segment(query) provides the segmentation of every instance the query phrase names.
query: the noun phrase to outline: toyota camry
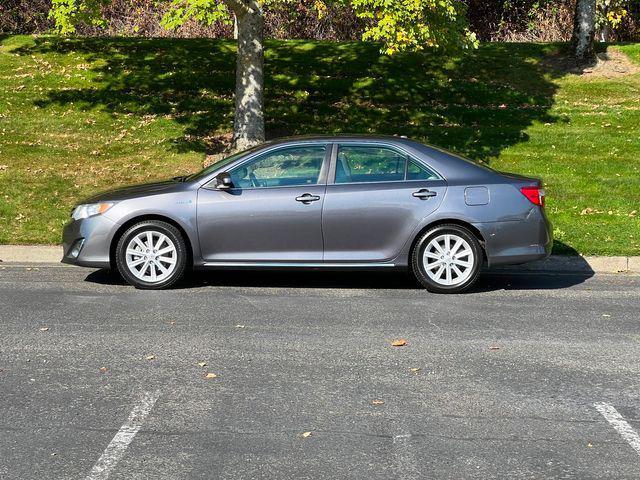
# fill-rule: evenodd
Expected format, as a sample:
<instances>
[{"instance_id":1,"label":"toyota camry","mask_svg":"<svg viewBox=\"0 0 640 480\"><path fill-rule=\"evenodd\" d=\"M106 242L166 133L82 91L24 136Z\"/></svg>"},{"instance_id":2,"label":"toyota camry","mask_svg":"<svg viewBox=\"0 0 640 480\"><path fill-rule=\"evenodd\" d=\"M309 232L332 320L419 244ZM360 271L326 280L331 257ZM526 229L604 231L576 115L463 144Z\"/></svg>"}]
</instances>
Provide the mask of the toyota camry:
<instances>
[{"instance_id":1,"label":"toyota camry","mask_svg":"<svg viewBox=\"0 0 640 480\"><path fill-rule=\"evenodd\" d=\"M156 289L171 287L190 269L407 269L429 292L454 293L467 289L477 280L482 266L519 264L548 257L552 244L550 226L544 211L544 193L539 179L498 172L443 150L400 137L364 136L319 136L290 138L271 141L223 159L196 174L155 183L120 188L93 196L75 207L63 232L63 262L82 266L117 269L126 281L137 288Z\"/></svg>"}]
</instances>

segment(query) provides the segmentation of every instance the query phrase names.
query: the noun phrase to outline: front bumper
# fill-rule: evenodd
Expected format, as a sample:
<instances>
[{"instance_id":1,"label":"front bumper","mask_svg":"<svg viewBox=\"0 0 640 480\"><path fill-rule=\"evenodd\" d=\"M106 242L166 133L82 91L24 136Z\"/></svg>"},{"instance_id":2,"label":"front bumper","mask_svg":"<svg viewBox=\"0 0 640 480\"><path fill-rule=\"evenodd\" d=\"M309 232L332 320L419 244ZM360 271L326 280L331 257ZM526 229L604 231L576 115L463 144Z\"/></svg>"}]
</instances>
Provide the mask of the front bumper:
<instances>
[{"instance_id":1,"label":"front bumper","mask_svg":"<svg viewBox=\"0 0 640 480\"><path fill-rule=\"evenodd\" d=\"M99 268L110 268L110 245L117 228L117 224L102 214L79 220L70 220L63 228L63 254L62 263ZM81 247L76 254L81 241Z\"/></svg>"}]
</instances>

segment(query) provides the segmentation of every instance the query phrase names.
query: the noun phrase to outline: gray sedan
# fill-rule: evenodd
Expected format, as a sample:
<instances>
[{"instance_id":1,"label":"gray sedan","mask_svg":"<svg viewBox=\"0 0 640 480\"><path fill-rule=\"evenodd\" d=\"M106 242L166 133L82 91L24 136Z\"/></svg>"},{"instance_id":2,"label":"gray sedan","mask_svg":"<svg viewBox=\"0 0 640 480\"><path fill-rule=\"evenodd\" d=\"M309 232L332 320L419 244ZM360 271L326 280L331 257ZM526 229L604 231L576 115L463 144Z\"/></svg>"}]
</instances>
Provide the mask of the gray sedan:
<instances>
[{"instance_id":1,"label":"gray sedan","mask_svg":"<svg viewBox=\"0 0 640 480\"><path fill-rule=\"evenodd\" d=\"M548 257L552 244L551 229L544 212L544 192L538 179L496 172L448 152L399 137L359 136L322 137L280 139L225 158L196 174L167 181L122 188L97 195L76 206L63 234L64 262L89 267L116 268L127 282L139 288L156 289L173 286L190 267L200 268L408 269L424 287L433 292L452 293L468 289L477 279L483 262L491 266L523 263Z\"/></svg>"}]
</instances>

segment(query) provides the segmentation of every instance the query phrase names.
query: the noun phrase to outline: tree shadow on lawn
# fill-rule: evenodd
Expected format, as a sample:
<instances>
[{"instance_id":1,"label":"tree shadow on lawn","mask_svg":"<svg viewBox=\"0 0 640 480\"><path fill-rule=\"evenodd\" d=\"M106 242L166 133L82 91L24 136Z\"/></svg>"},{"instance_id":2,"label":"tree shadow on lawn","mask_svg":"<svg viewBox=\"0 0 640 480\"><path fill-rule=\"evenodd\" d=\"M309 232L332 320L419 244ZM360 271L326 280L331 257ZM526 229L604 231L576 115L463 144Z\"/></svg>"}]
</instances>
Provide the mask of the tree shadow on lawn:
<instances>
[{"instance_id":1,"label":"tree shadow on lawn","mask_svg":"<svg viewBox=\"0 0 640 480\"><path fill-rule=\"evenodd\" d=\"M268 137L315 133L371 133L404 135L448 149L487 163L507 147L528 140L525 130L534 122L558 122L549 113L557 87L540 60L559 47L550 45L518 44L485 44L479 50L458 56L414 53L383 56L376 45L360 42L268 41L266 53L266 124ZM210 153L218 146L212 134L222 134L232 129L235 73L235 43L231 41L202 39L77 38L38 37L35 45L14 50L20 54L84 54L96 76L88 87L55 89L34 102L41 107L72 104L81 109L101 109L113 113L168 115L183 127L184 136L173 139L172 147L180 151L200 151Z\"/></svg>"}]
</instances>

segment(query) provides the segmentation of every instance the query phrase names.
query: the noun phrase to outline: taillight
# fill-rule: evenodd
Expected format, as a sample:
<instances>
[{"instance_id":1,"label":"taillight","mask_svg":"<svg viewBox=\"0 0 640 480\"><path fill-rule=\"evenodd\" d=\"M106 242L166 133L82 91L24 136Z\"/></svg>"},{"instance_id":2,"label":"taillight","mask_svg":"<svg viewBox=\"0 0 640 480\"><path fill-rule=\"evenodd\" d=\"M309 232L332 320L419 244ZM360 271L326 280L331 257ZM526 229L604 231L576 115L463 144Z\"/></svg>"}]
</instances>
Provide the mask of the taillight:
<instances>
[{"instance_id":1,"label":"taillight","mask_svg":"<svg viewBox=\"0 0 640 480\"><path fill-rule=\"evenodd\" d=\"M544 208L545 198L545 190L537 186L526 186L519 189L525 197L534 204Z\"/></svg>"}]
</instances>

